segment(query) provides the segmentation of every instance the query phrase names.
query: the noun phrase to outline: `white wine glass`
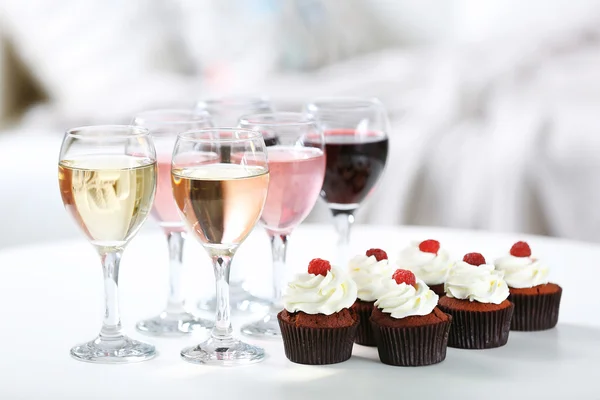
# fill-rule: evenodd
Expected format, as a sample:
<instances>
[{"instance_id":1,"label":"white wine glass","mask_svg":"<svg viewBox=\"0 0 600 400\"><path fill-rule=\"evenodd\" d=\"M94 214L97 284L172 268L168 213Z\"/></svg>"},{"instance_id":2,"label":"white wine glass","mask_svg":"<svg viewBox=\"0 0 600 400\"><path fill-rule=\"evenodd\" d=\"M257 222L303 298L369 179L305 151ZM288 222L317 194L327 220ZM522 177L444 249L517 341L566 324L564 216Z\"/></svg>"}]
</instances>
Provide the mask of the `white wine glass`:
<instances>
[{"instance_id":1,"label":"white wine glass","mask_svg":"<svg viewBox=\"0 0 600 400\"><path fill-rule=\"evenodd\" d=\"M228 97L213 98L200 101L196 104L196 110L203 112L207 112L210 116L215 126L226 127L236 127L239 119L244 115L267 113L273 112L273 106L270 101L266 98L258 96L230 96ZM244 275L245 265L241 265L240 268L233 268L230 284L230 300L233 314L245 315L249 312L264 312L269 305L269 301L252 295L248 289L244 282ZM212 312L216 306L216 299L214 297L201 300L198 304L198 309ZM274 144L274 138L270 136L263 137L267 146ZM225 161L227 157L227 148L223 147L221 153Z\"/></svg>"},{"instance_id":2,"label":"white wine glass","mask_svg":"<svg viewBox=\"0 0 600 400\"><path fill-rule=\"evenodd\" d=\"M110 125L82 127L70 130L65 134L59 156L59 187L65 208L73 218L100 256L103 269L105 294L105 312L101 331L95 340L71 348L71 356L82 361L104 363L124 363L142 361L152 358L156 353L153 345L129 338L122 331L118 300L118 281L120 262L125 247L138 231L150 212L155 195L156 183L156 156L153 142L147 130L141 127Z\"/></svg>"},{"instance_id":3,"label":"white wine glass","mask_svg":"<svg viewBox=\"0 0 600 400\"><path fill-rule=\"evenodd\" d=\"M186 132L179 135L174 149L172 165L172 181L174 198L188 228L196 237L212 259L216 282L216 320L209 339L199 345L183 349L180 354L184 360L195 363L222 365L237 365L261 361L264 357L264 349L243 342L234 337L230 317L229 284L230 264L236 251L252 230L260 218L268 192L269 172L264 140L259 132L234 128L213 128Z\"/></svg>"},{"instance_id":4,"label":"white wine glass","mask_svg":"<svg viewBox=\"0 0 600 400\"><path fill-rule=\"evenodd\" d=\"M156 147L157 157L157 185L156 196L152 210L152 215L165 234L169 251L169 292L166 308L158 315L138 322L136 326L137 330L148 335L159 336L177 336L190 333L195 330L212 328L212 322L201 318L195 315L187 309L182 284L183 265L182 260L186 234L185 226L173 197L171 182L171 163L174 146L178 134L190 130L212 127L212 122L209 115L205 112L182 109L159 109L139 113L134 117L133 124L148 129Z\"/></svg>"},{"instance_id":5,"label":"white wine glass","mask_svg":"<svg viewBox=\"0 0 600 400\"><path fill-rule=\"evenodd\" d=\"M291 233L308 215L313 208L319 196L325 173L324 139L322 131L313 118L306 114L293 112L277 112L268 114L259 114L242 117L239 122L240 127L260 132L265 137L273 137L273 144L267 147L270 176L268 196L260 221L270 238L272 253L273 294L270 309L261 319L242 326L241 331L244 335L266 338L277 338L282 336L276 315L283 309L282 300L282 292L285 286L286 266L286 251Z\"/></svg>"}]
</instances>

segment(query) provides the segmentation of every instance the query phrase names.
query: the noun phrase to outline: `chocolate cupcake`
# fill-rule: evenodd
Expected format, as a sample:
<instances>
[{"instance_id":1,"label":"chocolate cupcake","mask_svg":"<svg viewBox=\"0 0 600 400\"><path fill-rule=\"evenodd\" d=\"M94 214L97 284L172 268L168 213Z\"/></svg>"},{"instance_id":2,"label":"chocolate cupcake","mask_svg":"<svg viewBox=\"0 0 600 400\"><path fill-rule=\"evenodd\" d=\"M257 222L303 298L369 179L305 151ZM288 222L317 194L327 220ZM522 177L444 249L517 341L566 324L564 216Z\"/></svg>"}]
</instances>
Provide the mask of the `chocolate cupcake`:
<instances>
[{"instance_id":1,"label":"chocolate cupcake","mask_svg":"<svg viewBox=\"0 0 600 400\"><path fill-rule=\"evenodd\" d=\"M537 331L550 329L555 327L558 321L562 289L559 285L548 282L549 268L536 258L531 256L531 249L527 243L522 241L514 244L510 250L509 255L500 258L495 261L495 268L504 273L504 278L508 285L510 294L508 299L515 305L511 326L511 330L522 331Z\"/></svg>"},{"instance_id":2,"label":"chocolate cupcake","mask_svg":"<svg viewBox=\"0 0 600 400\"><path fill-rule=\"evenodd\" d=\"M401 251L396 262L398 268L412 271L417 277L422 280L440 297L445 295L444 286L445 281L452 264L450 260L449 253L444 249L440 247L440 243L436 240L429 239L421 242L415 242Z\"/></svg>"},{"instance_id":3,"label":"chocolate cupcake","mask_svg":"<svg viewBox=\"0 0 600 400\"><path fill-rule=\"evenodd\" d=\"M301 364L317 365L332 364L345 361L351 357L354 340L359 323L358 316L350 308L357 299L357 288L355 282L346 275L342 270L332 267L328 261L320 259L313 259L309 264L308 273L298 274L293 281L288 284L287 290L283 297L284 310L277 314L284 344L285 355L290 361Z\"/></svg>"},{"instance_id":4,"label":"chocolate cupcake","mask_svg":"<svg viewBox=\"0 0 600 400\"><path fill-rule=\"evenodd\" d=\"M451 323L452 318L436 307L439 297L421 280L416 277L411 271L398 269L391 278L384 279L380 292L370 319L377 345L380 360L385 364L397 366L421 366L439 363L445 359Z\"/></svg>"},{"instance_id":5,"label":"chocolate cupcake","mask_svg":"<svg viewBox=\"0 0 600 400\"><path fill-rule=\"evenodd\" d=\"M507 299L509 295L508 287L503 278L503 273L496 271L492 265L487 265L483 256L478 253L470 253L464 256L463 261L457 263L452 267L445 284L446 296L440 298L438 306L444 312L451 315L453 319L449 337L448 346L465 349L486 349L504 346L508 340L514 305Z\"/></svg>"},{"instance_id":6,"label":"chocolate cupcake","mask_svg":"<svg viewBox=\"0 0 600 400\"><path fill-rule=\"evenodd\" d=\"M359 317L360 321L355 340L355 343L367 346L376 346L372 330L370 320L376 298L376 294L380 289L382 278L392 276L393 270L389 264L387 254L382 249L370 249L363 255L358 255L352 258L349 263L349 272L351 277L357 285L358 291L358 298L351 308Z\"/></svg>"}]
</instances>

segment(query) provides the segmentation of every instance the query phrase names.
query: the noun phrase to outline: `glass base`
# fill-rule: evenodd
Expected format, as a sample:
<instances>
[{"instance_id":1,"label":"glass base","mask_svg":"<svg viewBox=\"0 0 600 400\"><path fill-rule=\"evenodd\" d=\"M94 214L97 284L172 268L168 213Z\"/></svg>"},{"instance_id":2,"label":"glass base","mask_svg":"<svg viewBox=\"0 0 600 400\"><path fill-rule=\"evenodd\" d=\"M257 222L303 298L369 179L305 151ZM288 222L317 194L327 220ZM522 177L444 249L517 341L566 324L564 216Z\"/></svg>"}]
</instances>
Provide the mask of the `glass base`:
<instances>
[{"instance_id":1,"label":"glass base","mask_svg":"<svg viewBox=\"0 0 600 400\"><path fill-rule=\"evenodd\" d=\"M234 338L227 340L220 340L211 337L210 339L196 346L185 348L180 353L183 360L191 363L224 366L230 366L245 365L259 362L263 360L265 356L264 350L262 348L248 344Z\"/></svg>"},{"instance_id":2,"label":"glass base","mask_svg":"<svg viewBox=\"0 0 600 400\"><path fill-rule=\"evenodd\" d=\"M185 312L179 313L168 313L166 311L155 317L141 321L136 324L136 329L141 333L152 336L180 336L189 334L193 332L213 328L213 322L200 318L190 313Z\"/></svg>"},{"instance_id":3,"label":"glass base","mask_svg":"<svg viewBox=\"0 0 600 400\"><path fill-rule=\"evenodd\" d=\"M120 337L108 339L99 337L93 341L73 347L70 352L72 357L80 361L95 363L105 363L110 364L139 362L151 359L157 354L154 346L150 344L132 339L126 336L120 336Z\"/></svg>"},{"instance_id":4,"label":"glass base","mask_svg":"<svg viewBox=\"0 0 600 400\"><path fill-rule=\"evenodd\" d=\"M265 299L259 298L253 295L243 288L242 284L236 282L230 284L230 300L231 312L233 316L246 313L257 313L264 312L269 306L269 301ZM212 298L200 301L197 306L199 310L205 311L214 312L216 308L216 297L212 297Z\"/></svg>"},{"instance_id":5,"label":"glass base","mask_svg":"<svg viewBox=\"0 0 600 400\"><path fill-rule=\"evenodd\" d=\"M258 321L247 324L242 326L241 331L243 334L251 337L262 338L271 338L276 339L281 338L281 332L277 317L278 312L281 311L271 310L271 312Z\"/></svg>"}]
</instances>

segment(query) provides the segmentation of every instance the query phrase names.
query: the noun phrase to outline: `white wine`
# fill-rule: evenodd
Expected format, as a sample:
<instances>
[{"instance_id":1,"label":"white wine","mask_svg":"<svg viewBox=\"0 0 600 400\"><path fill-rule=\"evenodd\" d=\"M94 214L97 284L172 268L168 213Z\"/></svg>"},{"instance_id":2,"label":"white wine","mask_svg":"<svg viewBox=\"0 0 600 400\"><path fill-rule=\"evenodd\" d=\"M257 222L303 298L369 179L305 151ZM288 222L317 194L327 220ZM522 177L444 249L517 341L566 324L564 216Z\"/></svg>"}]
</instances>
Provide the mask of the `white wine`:
<instances>
[{"instance_id":1,"label":"white wine","mask_svg":"<svg viewBox=\"0 0 600 400\"><path fill-rule=\"evenodd\" d=\"M173 169L173 194L178 207L182 212L189 227L199 238L203 245L214 248L226 248L239 245L251 231L260 217L267 195L269 179L269 174L266 167L232 164L212 164L200 167Z\"/></svg>"},{"instance_id":2,"label":"white wine","mask_svg":"<svg viewBox=\"0 0 600 400\"><path fill-rule=\"evenodd\" d=\"M95 246L110 247L119 247L124 245L138 230L150 211L155 194L156 182L156 162L146 158L122 155L104 156L94 155L68 160L64 160L59 163L59 183L62 199L66 209L71 213L91 242Z\"/></svg>"}]
</instances>

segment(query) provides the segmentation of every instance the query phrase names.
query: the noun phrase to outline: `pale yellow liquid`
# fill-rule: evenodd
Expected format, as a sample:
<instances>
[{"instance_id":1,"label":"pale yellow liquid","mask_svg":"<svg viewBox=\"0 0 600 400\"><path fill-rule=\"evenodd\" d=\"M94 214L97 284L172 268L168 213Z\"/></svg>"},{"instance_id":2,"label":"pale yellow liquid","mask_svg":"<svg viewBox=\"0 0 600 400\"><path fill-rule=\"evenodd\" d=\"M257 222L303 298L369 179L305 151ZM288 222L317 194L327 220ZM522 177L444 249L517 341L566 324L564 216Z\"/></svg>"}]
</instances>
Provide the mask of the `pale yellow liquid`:
<instances>
[{"instance_id":1,"label":"pale yellow liquid","mask_svg":"<svg viewBox=\"0 0 600 400\"><path fill-rule=\"evenodd\" d=\"M94 245L108 247L120 247L127 243L146 219L151 208L155 193L156 183L156 163L146 158L125 155L103 156L94 155L71 160L64 160L59 163L59 184L63 203L89 239Z\"/></svg>"}]
</instances>

